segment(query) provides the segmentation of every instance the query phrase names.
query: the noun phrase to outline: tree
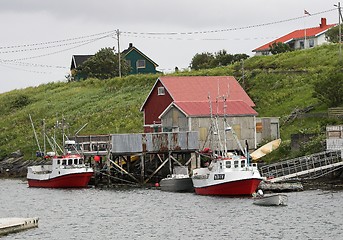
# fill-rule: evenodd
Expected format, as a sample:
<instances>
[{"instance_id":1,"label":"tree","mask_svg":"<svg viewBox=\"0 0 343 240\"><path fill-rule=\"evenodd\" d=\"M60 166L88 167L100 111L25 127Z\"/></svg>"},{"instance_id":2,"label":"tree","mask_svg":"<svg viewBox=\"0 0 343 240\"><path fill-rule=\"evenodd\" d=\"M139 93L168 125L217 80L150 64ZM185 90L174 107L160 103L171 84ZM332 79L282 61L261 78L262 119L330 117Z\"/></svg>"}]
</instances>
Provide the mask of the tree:
<instances>
[{"instance_id":1,"label":"tree","mask_svg":"<svg viewBox=\"0 0 343 240\"><path fill-rule=\"evenodd\" d=\"M197 54L194 56L190 65L191 69L195 70L213 68L215 67L226 66L238 61L249 58L250 57L246 54L239 54L231 55L233 54L228 54L226 50L220 50L214 54L206 52L206 53Z\"/></svg>"},{"instance_id":2,"label":"tree","mask_svg":"<svg viewBox=\"0 0 343 240\"><path fill-rule=\"evenodd\" d=\"M213 67L213 63L215 59L215 58L213 55L213 54L207 52L203 52L205 53L197 54L192 58L191 66L190 64L191 69L195 70L212 68Z\"/></svg>"},{"instance_id":3,"label":"tree","mask_svg":"<svg viewBox=\"0 0 343 240\"><path fill-rule=\"evenodd\" d=\"M269 45L270 49L270 52L274 55L281 53L292 51L291 47L287 44L280 42L274 42L273 44Z\"/></svg>"},{"instance_id":4,"label":"tree","mask_svg":"<svg viewBox=\"0 0 343 240\"><path fill-rule=\"evenodd\" d=\"M233 55L227 53L226 50L221 50L216 53L215 54L215 65L218 66L226 66L232 63L233 61Z\"/></svg>"},{"instance_id":5,"label":"tree","mask_svg":"<svg viewBox=\"0 0 343 240\"><path fill-rule=\"evenodd\" d=\"M328 73L327 77L318 81L314 84L314 91L313 96L328 105L328 107L335 107L340 106L343 102L343 72L339 71L334 71Z\"/></svg>"},{"instance_id":6,"label":"tree","mask_svg":"<svg viewBox=\"0 0 343 240\"><path fill-rule=\"evenodd\" d=\"M336 26L332 28L331 28L325 33L325 37L328 42L334 43L338 43L339 41L339 26L340 25Z\"/></svg>"},{"instance_id":7,"label":"tree","mask_svg":"<svg viewBox=\"0 0 343 240\"><path fill-rule=\"evenodd\" d=\"M83 76L83 78L89 78L91 77L101 79L107 79L119 76L119 68L118 55L113 53L112 48L103 48L98 51L95 55L86 60L83 64L76 69L76 71L79 76ZM130 70L128 63L123 59L121 59L121 75L127 75Z\"/></svg>"}]
</instances>

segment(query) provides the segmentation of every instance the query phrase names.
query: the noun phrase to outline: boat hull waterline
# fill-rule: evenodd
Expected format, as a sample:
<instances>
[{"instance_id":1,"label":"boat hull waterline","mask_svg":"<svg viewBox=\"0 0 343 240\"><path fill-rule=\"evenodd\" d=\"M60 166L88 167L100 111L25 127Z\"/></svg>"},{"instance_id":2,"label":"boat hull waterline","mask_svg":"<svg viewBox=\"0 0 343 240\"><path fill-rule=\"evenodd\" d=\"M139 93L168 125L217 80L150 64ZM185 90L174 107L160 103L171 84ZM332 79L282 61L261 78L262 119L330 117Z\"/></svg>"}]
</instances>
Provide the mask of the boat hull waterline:
<instances>
[{"instance_id":1,"label":"boat hull waterline","mask_svg":"<svg viewBox=\"0 0 343 240\"><path fill-rule=\"evenodd\" d=\"M192 180L190 177L186 177L184 178L166 178L161 180L160 183L160 187L162 191L177 192L193 192L194 190Z\"/></svg>"},{"instance_id":2,"label":"boat hull waterline","mask_svg":"<svg viewBox=\"0 0 343 240\"><path fill-rule=\"evenodd\" d=\"M83 188L87 187L90 180L93 174L93 172L84 172L82 173L73 173L52 178L48 179L41 180L39 179L28 179L27 178L29 187L33 187L52 188Z\"/></svg>"},{"instance_id":3,"label":"boat hull waterline","mask_svg":"<svg viewBox=\"0 0 343 240\"><path fill-rule=\"evenodd\" d=\"M261 181L260 177L255 179L247 179L221 183L202 187L194 187L196 194L203 195L215 195L230 196L234 196L251 195L257 188Z\"/></svg>"}]
</instances>

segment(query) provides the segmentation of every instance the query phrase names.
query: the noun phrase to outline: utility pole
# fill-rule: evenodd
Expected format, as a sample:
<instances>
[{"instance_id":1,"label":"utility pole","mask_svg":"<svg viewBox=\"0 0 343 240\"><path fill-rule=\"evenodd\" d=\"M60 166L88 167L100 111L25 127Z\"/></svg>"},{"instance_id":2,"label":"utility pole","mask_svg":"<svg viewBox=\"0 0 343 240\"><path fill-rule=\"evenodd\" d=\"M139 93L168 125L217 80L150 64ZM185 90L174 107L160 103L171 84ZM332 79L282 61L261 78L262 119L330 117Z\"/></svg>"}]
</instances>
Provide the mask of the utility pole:
<instances>
[{"instance_id":1,"label":"utility pole","mask_svg":"<svg viewBox=\"0 0 343 240\"><path fill-rule=\"evenodd\" d=\"M118 64L119 70L119 76L121 79L121 60L120 45L120 40L119 36L120 38L120 32L118 28L116 32L117 33L117 37L118 51L118 62L119 66Z\"/></svg>"},{"instance_id":2,"label":"utility pole","mask_svg":"<svg viewBox=\"0 0 343 240\"><path fill-rule=\"evenodd\" d=\"M339 25L339 61L341 64L342 56L342 49L341 45L342 41L342 35L341 24L342 16L340 3L339 1L337 5L333 5L338 8Z\"/></svg>"}]
</instances>

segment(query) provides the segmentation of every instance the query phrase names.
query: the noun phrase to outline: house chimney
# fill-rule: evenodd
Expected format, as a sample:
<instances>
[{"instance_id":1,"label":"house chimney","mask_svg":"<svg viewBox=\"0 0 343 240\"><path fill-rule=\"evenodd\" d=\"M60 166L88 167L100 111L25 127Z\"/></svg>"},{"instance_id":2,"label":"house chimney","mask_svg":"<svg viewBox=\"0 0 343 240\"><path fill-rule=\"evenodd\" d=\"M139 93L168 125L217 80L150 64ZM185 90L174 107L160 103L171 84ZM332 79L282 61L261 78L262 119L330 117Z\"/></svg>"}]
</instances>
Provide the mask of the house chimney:
<instances>
[{"instance_id":1,"label":"house chimney","mask_svg":"<svg viewBox=\"0 0 343 240\"><path fill-rule=\"evenodd\" d=\"M129 43L129 48L132 48L133 47L133 43Z\"/></svg>"},{"instance_id":2,"label":"house chimney","mask_svg":"<svg viewBox=\"0 0 343 240\"><path fill-rule=\"evenodd\" d=\"M327 18L321 18L320 28L322 28L326 26L327 26L326 19Z\"/></svg>"}]
</instances>

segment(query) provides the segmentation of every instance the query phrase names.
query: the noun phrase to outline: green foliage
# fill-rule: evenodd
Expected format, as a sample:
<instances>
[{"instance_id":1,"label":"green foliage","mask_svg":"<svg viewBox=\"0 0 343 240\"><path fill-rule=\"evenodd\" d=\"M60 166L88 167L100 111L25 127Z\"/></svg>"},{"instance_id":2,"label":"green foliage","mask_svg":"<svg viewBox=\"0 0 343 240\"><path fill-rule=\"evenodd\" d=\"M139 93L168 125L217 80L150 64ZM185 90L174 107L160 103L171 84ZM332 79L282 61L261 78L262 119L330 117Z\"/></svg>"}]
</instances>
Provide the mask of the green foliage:
<instances>
[{"instance_id":1,"label":"green foliage","mask_svg":"<svg viewBox=\"0 0 343 240\"><path fill-rule=\"evenodd\" d=\"M14 96L16 97L12 100L11 107L17 109L24 107L30 104L31 102L28 96L27 95L23 95L19 94L20 95Z\"/></svg>"},{"instance_id":2,"label":"green foliage","mask_svg":"<svg viewBox=\"0 0 343 240\"><path fill-rule=\"evenodd\" d=\"M292 48L287 44L280 42L276 42L272 43L269 47L270 47L270 51L273 55L286 52L292 51Z\"/></svg>"},{"instance_id":3,"label":"green foliage","mask_svg":"<svg viewBox=\"0 0 343 240\"><path fill-rule=\"evenodd\" d=\"M325 103L330 107L337 107L343 104L343 72L341 71L331 71L327 73L328 74L322 78L324 79L318 79L314 84L314 92L313 96Z\"/></svg>"},{"instance_id":4,"label":"green foliage","mask_svg":"<svg viewBox=\"0 0 343 240\"><path fill-rule=\"evenodd\" d=\"M25 158L31 158L37 149L28 115L31 114L41 143L41 120L45 119L48 135L52 136L56 120L64 117L70 126L66 129L68 135L72 135L81 128L84 124L89 123L79 134L86 135L124 133L137 133L143 131L143 114L139 110L159 75L145 75L141 74L103 80L91 78L78 82L60 82L43 84L37 87L31 87L0 94L0 159L19 148L25 154ZM210 69L202 69L195 71L179 72L172 74L178 76L190 76L194 75L207 76L234 76L242 84L255 103L259 117L280 117L280 128L282 143L280 148L263 158L264 161L275 161L296 156L297 154L317 152L321 150L322 137L327 124L343 124L343 119L311 118L298 118L291 122L284 122L293 110L314 106L311 113L326 114L328 106L314 97L317 82L327 79L330 72L336 73L339 68L338 45L331 44L307 50L289 52L276 55L252 57L244 60L244 79L242 66L240 62ZM316 133L319 137L312 140L297 153L292 153L290 147L291 133ZM343 84L335 86L335 91L340 92ZM57 142L61 142L61 134L57 133L58 137ZM322 88L327 88L325 84ZM342 82L338 79L338 83Z\"/></svg>"},{"instance_id":5,"label":"green foliage","mask_svg":"<svg viewBox=\"0 0 343 240\"><path fill-rule=\"evenodd\" d=\"M339 41L339 25L338 25L334 27L329 29L325 34L325 37L328 42L334 43L338 43ZM342 25L341 26L342 28Z\"/></svg>"},{"instance_id":6,"label":"green foliage","mask_svg":"<svg viewBox=\"0 0 343 240\"><path fill-rule=\"evenodd\" d=\"M80 76L84 76L84 78L90 78L107 79L119 76L119 66L118 55L113 53L112 48L103 48L98 51L95 55L86 60L83 64L76 69L76 74ZM127 62L123 59L121 59L121 74L124 76L130 72L130 68Z\"/></svg>"},{"instance_id":7,"label":"green foliage","mask_svg":"<svg viewBox=\"0 0 343 240\"><path fill-rule=\"evenodd\" d=\"M239 54L231 55L233 54L228 54L226 50L220 50L214 54L206 52L201 54L197 53L192 59L190 66L192 70L208 69L223 66L227 66L235 62L237 62L248 58L249 56L245 54Z\"/></svg>"},{"instance_id":8,"label":"green foliage","mask_svg":"<svg viewBox=\"0 0 343 240\"><path fill-rule=\"evenodd\" d=\"M190 64L191 69L195 70L204 69L208 69L213 67L213 63L215 59L215 58L212 53L205 52L207 53L196 54L192 59L191 66Z\"/></svg>"}]
</instances>

